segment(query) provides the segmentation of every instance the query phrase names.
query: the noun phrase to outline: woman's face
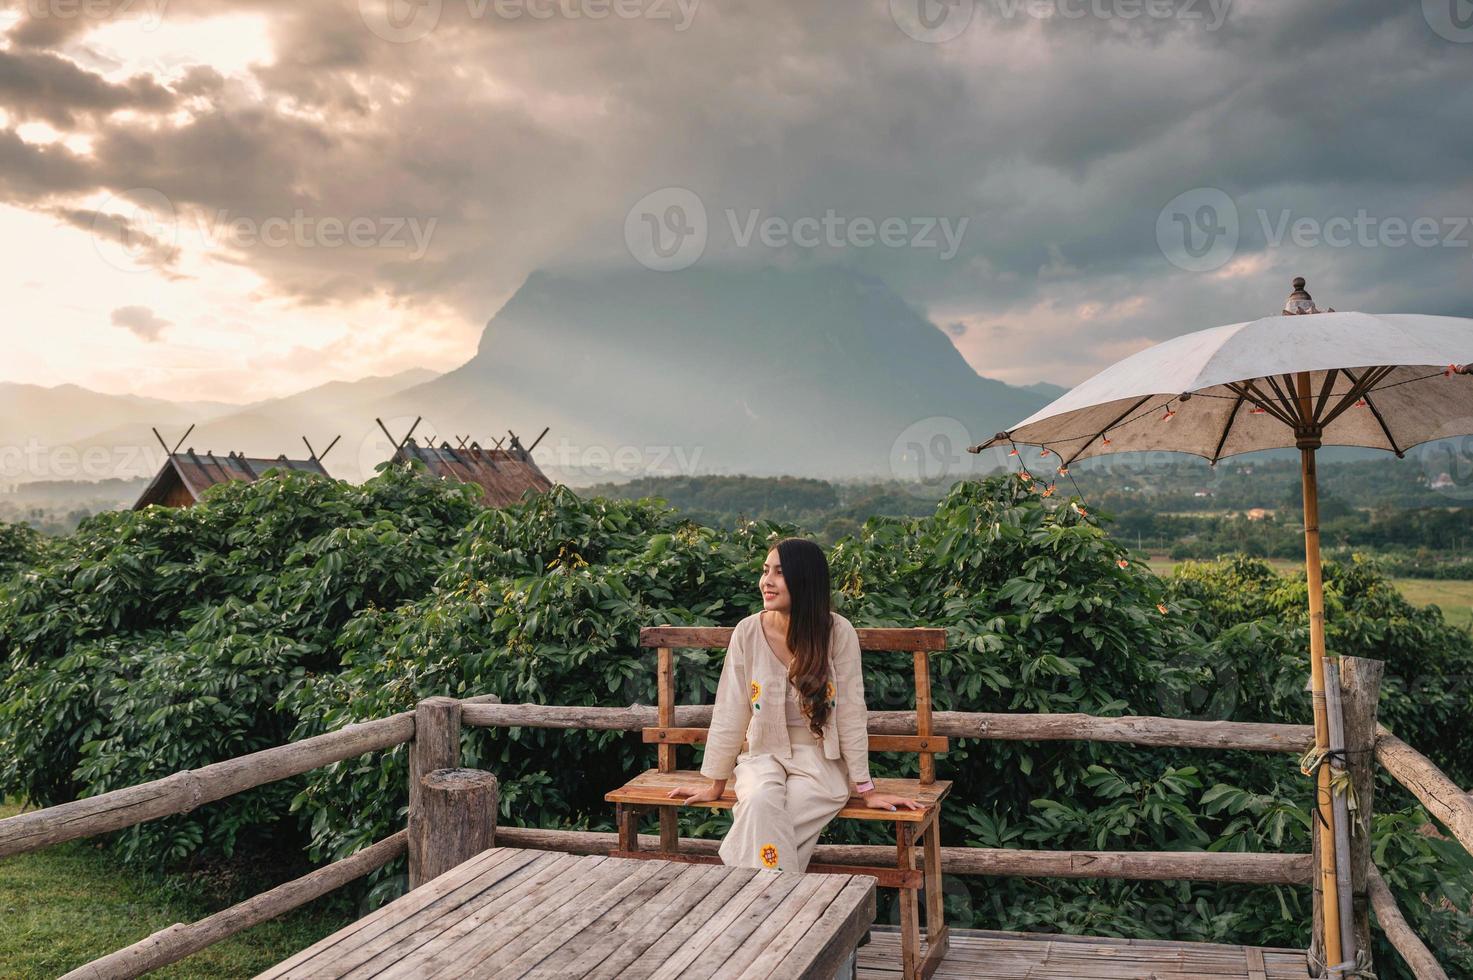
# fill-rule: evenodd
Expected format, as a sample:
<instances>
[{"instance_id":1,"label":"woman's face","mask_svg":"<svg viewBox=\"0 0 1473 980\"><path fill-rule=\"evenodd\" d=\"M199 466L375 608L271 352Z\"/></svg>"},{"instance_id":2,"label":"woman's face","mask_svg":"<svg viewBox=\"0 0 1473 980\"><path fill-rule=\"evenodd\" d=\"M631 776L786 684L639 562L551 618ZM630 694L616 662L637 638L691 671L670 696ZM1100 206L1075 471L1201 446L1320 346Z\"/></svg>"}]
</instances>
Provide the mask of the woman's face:
<instances>
[{"instance_id":1,"label":"woman's face","mask_svg":"<svg viewBox=\"0 0 1473 980\"><path fill-rule=\"evenodd\" d=\"M765 610L789 612L791 608L791 599L782 572L778 552L775 548L770 550L764 563L759 585Z\"/></svg>"}]
</instances>

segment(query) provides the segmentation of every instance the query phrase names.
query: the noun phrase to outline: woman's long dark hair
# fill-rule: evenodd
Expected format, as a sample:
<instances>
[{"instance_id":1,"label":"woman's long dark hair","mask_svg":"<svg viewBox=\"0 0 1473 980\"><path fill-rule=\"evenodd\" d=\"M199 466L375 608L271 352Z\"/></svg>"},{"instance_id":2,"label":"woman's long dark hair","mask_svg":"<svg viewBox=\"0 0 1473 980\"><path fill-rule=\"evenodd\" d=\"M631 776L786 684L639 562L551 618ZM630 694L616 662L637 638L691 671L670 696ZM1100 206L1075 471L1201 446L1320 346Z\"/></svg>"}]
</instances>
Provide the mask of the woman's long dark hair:
<instances>
[{"instance_id":1,"label":"woman's long dark hair","mask_svg":"<svg viewBox=\"0 0 1473 980\"><path fill-rule=\"evenodd\" d=\"M786 643L793 656L788 676L800 694L800 703L814 735L819 735L830 711L827 694L829 682L828 657L832 625L830 571L823 548L808 539L788 537L775 544L782 573L791 603Z\"/></svg>"}]
</instances>

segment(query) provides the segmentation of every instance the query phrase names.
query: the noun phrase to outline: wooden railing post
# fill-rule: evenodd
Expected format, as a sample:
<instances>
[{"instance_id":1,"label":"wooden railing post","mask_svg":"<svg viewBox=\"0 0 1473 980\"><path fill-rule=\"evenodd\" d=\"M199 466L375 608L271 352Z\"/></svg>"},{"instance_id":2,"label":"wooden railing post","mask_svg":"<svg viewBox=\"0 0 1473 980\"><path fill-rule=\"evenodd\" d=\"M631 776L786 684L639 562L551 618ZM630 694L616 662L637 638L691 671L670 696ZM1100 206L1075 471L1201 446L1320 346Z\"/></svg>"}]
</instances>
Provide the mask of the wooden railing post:
<instances>
[{"instance_id":1,"label":"wooden railing post","mask_svg":"<svg viewBox=\"0 0 1473 980\"><path fill-rule=\"evenodd\" d=\"M1371 968L1371 932L1369 886L1371 871L1371 827L1373 812L1375 777L1375 745L1377 734L1377 710L1385 662L1366 658L1342 657L1340 663L1344 733L1348 768L1353 787L1355 808L1351 813L1351 857L1353 920L1357 952L1361 955L1364 968Z\"/></svg>"},{"instance_id":2,"label":"wooden railing post","mask_svg":"<svg viewBox=\"0 0 1473 980\"><path fill-rule=\"evenodd\" d=\"M1370 827L1373 809L1377 709L1384 662L1364 658L1340 657L1338 661L1347 768L1353 788L1355 807L1351 817L1350 859L1353 920L1357 952L1368 966L1371 947L1368 886L1370 861ZM1313 890L1313 931L1309 951L1312 968L1324 964L1322 892L1316 875ZM1314 856L1318 863L1322 827L1312 810Z\"/></svg>"},{"instance_id":3,"label":"wooden railing post","mask_svg":"<svg viewBox=\"0 0 1473 980\"><path fill-rule=\"evenodd\" d=\"M498 791L497 778L490 773L465 767L434 770L422 778L418 809L410 816L409 835L411 853L418 855L416 871L411 875L411 887L416 887L439 876L494 845Z\"/></svg>"},{"instance_id":4,"label":"wooden railing post","mask_svg":"<svg viewBox=\"0 0 1473 980\"><path fill-rule=\"evenodd\" d=\"M410 827L408 853L410 887L414 888L428 879L424 873L418 838L414 830L416 819L422 819L423 778L437 770L458 768L460 760L461 703L456 699L448 697L432 697L418 702L415 711L415 732L410 754L410 773L408 822Z\"/></svg>"}]
</instances>

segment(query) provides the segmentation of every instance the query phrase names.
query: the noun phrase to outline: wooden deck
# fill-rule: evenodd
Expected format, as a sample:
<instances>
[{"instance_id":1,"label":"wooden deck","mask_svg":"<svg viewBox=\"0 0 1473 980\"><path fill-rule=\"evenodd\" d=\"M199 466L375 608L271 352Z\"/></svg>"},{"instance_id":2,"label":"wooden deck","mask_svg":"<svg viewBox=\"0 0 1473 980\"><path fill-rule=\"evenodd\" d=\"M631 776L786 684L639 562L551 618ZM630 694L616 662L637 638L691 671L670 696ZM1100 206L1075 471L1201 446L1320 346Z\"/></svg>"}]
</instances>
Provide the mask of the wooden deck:
<instances>
[{"instance_id":1,"label":"wooden deck","mask_svg":"<svg viewBox=\"0 0 1473 980\"><path fill-rule=\"evenodd\" d=\"M1309 973L1303 951L1180 942L1132 940L998 932L953 928L950 933L950 949L933 976L933 980L1199 980L1307 980ZM901 976L899 934L893 927L874 926L869 943L859 948L858 980L895 980Z\"/></svg>"},{"instance_id":2,"label":"wooden deck","mask_svg":"<svg viewBox=\"0 0 1473 980\"><path fill-rule=\"evenodd\" d=\"M876 912L875 881L871 876L785 872L493 847L260 974L255 980L325 980L348 977L387 980L485 980L642 977L657 980L722 977L726 980L830 980L869 928Z\"/></svg>"}]
</instances>

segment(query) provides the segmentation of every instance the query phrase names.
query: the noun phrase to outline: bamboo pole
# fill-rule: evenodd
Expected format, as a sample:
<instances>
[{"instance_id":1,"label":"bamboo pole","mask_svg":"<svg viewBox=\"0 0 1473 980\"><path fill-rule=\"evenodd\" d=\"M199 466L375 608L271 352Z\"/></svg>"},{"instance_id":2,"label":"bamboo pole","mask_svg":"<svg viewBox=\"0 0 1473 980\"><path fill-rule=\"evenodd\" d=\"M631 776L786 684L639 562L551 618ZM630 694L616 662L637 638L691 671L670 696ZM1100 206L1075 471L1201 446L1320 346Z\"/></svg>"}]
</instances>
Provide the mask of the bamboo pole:
<instances>
[{"instance_id":1,"label":"bamboo pole","mask_svg":"<svg viewBox=\"0 0 1473 980\"><path fill-rule=\"evenodd\" d=\"M1296 378L1300 425L1296 431L1301 460L1307 587L1309 608L1311 687L1316 754L1323 755L1330 746L1324 666L1325 648L1325 624L1316 455L1322 436L1314 418L1309 374L1301 371ZM1335 967L1343 962L1340 931L1339 892L1337 885L1334 834L1335 822L1329 766L1321 764L1316 769L1316 809L1322 831L1319 850L1318 887L1324 897L1322 938L1326 967Z\"/></svg>"},{"instance_id":2,"label":"bamboo pole","mask_svg":"<svg viewBox=\"0 0 1473 980\"><path fill-rule=\"evenodd\" d=\"M1355 941L1350 858L1349 812L1347 799L1343 792L1334 792L1332 796L1337 888L1342 957L1344 961L1355 963L1357 946ZM1332 785L1347 771L1343 761L1345 748L1343 716L1341 698L1341 678L1337 660L1330 658L1324 664L1326 679L1327 716L1331 755L1328 766L1331 770Z\"/></svg>"}]
</instances>

